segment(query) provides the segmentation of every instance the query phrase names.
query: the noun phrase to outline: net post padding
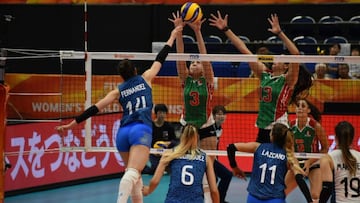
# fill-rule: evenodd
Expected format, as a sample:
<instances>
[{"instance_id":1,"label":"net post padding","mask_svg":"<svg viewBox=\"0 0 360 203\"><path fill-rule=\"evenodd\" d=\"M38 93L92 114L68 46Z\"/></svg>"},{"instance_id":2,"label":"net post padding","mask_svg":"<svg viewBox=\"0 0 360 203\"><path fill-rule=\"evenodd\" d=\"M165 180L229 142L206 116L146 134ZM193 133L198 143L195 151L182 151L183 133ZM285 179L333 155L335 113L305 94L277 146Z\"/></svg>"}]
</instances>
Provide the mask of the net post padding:
<instances>
[{"instance_id":1,"label":"net post padding","mask_svg":"<svg viewBox=\"0 0 360 203\"><path fill-rule=\"evenodd\" d=\"M0 143L0 168L1 172L0 189L1 192L0 197L0 202L4 202L5 181L5 142L6 122L6 110L7 102L8 98L9 86L2 84L0 84L0 106L1 104L0 113L0 138L1 136Z\"/></svg>"}]
</instances>

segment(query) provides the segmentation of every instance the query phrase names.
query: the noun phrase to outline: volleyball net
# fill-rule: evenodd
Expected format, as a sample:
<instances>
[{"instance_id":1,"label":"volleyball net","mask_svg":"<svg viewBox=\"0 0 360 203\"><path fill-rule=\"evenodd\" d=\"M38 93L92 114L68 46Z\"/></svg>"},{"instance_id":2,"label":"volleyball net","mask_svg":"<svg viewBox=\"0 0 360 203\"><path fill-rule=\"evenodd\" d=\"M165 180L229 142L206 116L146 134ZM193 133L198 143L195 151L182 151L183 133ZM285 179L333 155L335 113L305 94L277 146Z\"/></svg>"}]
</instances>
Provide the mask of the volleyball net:
<instances>
[{"instance_id":1,"label":"volleyball net","mask_svg":"<svg viewBox=\"0 0 360 203\"><path fill-rule=\"evenodd\" d=\"M14 126L26 123L44 123L52 128L48 128L48 136L54 136L58 144L48 144L43 152L63 151L82 152L116 152L115 141L116 133L119 127L122 114L121 106L116 101L100 112L61 136L56 134L54 126L70 122L73 118L95 103L121 82L116 67L119 60L130 59L134 62L140 72L150 67L157 53L119 52L97 52L65 51L32 53L24 56L24 51L8 50L20 56L9 56L5 58L10 64L20 60L51 60L57 64L56 71L51 71L47 73L35 74L30 71L26 73L6 73L6 80L11 87L8 108L8 125ZM161 103L167 104L169 111L166 119L174 124L177 136L181 133L179 121L183 110L181 86L180 81L176 75L175 62L179 60L186 61L212 61L215 75L214 93L211 105L224 105L228 112L226 120L223 126L223 134L220 139L219 150L207 150L209 155L226 156L226 146L231 143L255 141L257 133L255 125L258 109L258 101L259 79L249 77L250 70L247 64L251 62L275 63L279 62L290 63L301 63L309 66L318 63L333 63L360 64L360 57L346 56L329 56L307 55L292 56L288 55L253 55L231 54L182 54L170 53L159 74L152 83L154 105ZM333 129L336 123L342 120L348 120L360 130L360 117L358 113L350 114L332 113L329 109L333 104L338 109L337 103L345 109L347 104L360 103L360 80L334 80L315 80L308 97L323 113L322 124L327 133L331 147L334 147ZM297 153L296 156L300 158L317 158L321 155L314 153ZM289 106L290 120L295 118L293 106ZM33 153L40 148L30 148L23 153ZM164 149L152 149L150 153L162 153ZM252 154L242 153L237 153L238 156L252 156ZM18 152L10 151L4 153L9 156ZM240 75L244 71L248 71L248 76ZM356 145L360 145L360 140L356 140Z\"/></svg>"}]
</instances>

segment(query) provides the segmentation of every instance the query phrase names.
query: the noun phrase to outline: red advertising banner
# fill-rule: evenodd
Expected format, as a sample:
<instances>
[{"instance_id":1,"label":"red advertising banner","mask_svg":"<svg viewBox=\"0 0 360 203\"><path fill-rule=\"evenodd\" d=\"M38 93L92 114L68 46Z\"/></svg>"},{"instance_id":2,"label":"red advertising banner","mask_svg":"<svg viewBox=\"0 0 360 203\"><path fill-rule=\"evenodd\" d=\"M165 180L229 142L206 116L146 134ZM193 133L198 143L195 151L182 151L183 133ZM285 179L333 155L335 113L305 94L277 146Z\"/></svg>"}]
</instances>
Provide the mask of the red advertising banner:
<instances>
[{"instance_id":1,"label":"red advertising banner","mask_svg":"<svg viewBox=\"0 0 360 203\"><path fill-rule=\"evenodd\" d=\"M66 146L83 146L84 134L83 125L78 125L78 128L68 131L63 137L54 130L56 123L33 123L29 124L19 124L7 126L5 155L5 160L12 165L12 168L6 171L5 184L5 191L10 191L63 182L117 173L124 171L124 164L122 159L117 152L64 152L57 150L61 145ZM254 125L257 115L253 113L229 113L223 127L224 132L220 140L219 149L224 151L229 143L238 142L247 142L256 140L257 129ZM111 114L106 116L94 116L92 122L92 146L101 147L105 147L114 146L114 140L119 124L120 114ZM360 150L360 140L359 136L360 128L360 116L355 116L323 115L322 122L328 136L331 150L335 147L334 138L334 127L339 121L346 120L353 124L357 133L352 146L356 149ZM237 157L239 166L247 172L251 172L252 162L252 157ZM222 156L218 159L228 166L227 157ZM289 117L293 118L294 114Z\"/></svg>"},{"instance_id":2,"label":"red advertising banner","mask_svg":"<svg viewBox=\"0 0 360 203\"><path fill-rule=\"evenodd\" d=\"M119 173L124 171L124 163L118 152L81 152L77 151L69 152L58 151L61 146L74 146L83 147L84 139L84 134L83 125L78 125L78 128L68 131L63 137L57 133L54 129L58 123L33 123L29 124L25 124L7 125L5 147L5 160L13 166L6 171L5 184L5 191L10 191L50 184L82 179L86 178ZM106 116L106 123L98 120L102 117L93 117L93 133L92 138L94 141L93 146L104 147L114 146L114 140L118 127L119 119L112 116ZM118 113L116 117L120 117Z\"/></svg>"}]
</instances>

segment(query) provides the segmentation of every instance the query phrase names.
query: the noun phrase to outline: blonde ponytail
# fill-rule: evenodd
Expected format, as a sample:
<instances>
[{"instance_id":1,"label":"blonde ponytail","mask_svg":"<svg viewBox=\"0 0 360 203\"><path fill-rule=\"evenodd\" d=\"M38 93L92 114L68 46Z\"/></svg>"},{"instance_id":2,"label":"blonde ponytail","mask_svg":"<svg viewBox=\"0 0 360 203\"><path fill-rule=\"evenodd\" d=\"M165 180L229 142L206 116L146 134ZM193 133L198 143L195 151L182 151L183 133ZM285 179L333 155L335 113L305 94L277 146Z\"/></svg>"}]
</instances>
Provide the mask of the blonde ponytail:
<instances>
[{"instance_id":1,"label":"blonde ponytail","mask_svg":"<svg viewBox=\"0 0 360 203\"><path fill-rule=\"evenodd\" d=\"M174 148L173 152L168 154L164 157L164 161L168 163L174 159L184 156L186 154L190 154L190 158L195 158L200 152L200 150L198 146L198 133L196 127L192 125L188 125L184 128L183 132L180 137L180 141L179 145Z\"/></svg>"},{"instance_id":2,"label":"blonde ponytail","mask_svg":"<svg viewBox=\"0 0 360 203\"><path fill-rule=\"evenodd\" d=\"M288 161L291 167L295 169L298 172L302 174L304 173L303 169L300 167L297 158L295 157L294 148L294 141L293 137L294 137L292 132L288 129L286 132L286 141L284 147L286 151Z\"/></svg>"}]
</instances>

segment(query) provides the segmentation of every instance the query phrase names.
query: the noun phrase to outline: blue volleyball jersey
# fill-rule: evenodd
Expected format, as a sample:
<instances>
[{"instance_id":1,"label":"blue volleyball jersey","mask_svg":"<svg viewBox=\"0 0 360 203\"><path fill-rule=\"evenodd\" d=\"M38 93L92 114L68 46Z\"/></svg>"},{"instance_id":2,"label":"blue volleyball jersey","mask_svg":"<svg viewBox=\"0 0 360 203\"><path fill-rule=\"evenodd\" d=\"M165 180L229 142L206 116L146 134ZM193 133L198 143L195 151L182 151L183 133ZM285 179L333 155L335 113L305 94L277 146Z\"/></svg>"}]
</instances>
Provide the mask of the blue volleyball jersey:
<instances>
[{"instance_id":1,"label":"blue volleyball jersey","mask_svg":"<svg viewBox=\"0 0 360 203\"><path fill-rule=\"evenodd\" d=\"M205 152L201 151L200 155L197 155L195 159L191 159L189 154L182 157L172 160L169 165L171 173L169 188L166 198L165 203L178 203L182 202L185 203L189 202L194 203L204 203L203 190L203 186L202 184L204 175L206 171L206 156Z\"/></svg>"},{"instance_id":2,"label":"blue volleyball jersey","mask_svg":"<svg viewBox=\"0 0 360 203\"><path fill-rule=\"evenodd\" d=\"M286 151L282 148L272 143L263 143L265 144L260 144L254 154L253 168L252 169L251 178L247 189L250 194L257 198L262 199L285 198L285 192L284 194L285 184L285 177L287 170L287 162Z\"/></svg>"},{"instance_id":3,"label":"blue volleyball jersey","mask_svg":"<svg viewBox=\"0 0 360 203\"><path fill-rule=\"evenodd\" d=\"M151 127L152 127L152 116L151 118L152 112L153 103L152 96L152 89L147 83L142 76L135 76L119 85L118 88L120 93L119 102L123 109L123 115L121 121L121 126L123 126L136 121L141 122Z\"/></svg>"}]
</instances>

